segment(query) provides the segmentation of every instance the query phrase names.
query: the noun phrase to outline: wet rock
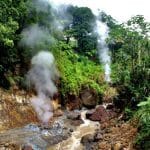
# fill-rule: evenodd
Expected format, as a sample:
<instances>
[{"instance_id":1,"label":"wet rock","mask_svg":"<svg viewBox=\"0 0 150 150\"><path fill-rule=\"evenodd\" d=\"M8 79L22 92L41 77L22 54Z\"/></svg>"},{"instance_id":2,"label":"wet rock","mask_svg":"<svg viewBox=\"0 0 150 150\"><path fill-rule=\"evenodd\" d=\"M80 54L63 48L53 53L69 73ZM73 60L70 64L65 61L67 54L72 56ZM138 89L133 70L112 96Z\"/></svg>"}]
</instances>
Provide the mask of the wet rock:
<instances>
[{"instance_id":1,"label":"wet rock","mask_svg":"<svg viewBox=\"0 0 150 150\"><path fill-rule=\"evenodd\" d=\"M73 126L78 126L82 124L83 122L84 124L83 120L79 119L81 120L73 120L69 123Z\"/></svg>"},{"instance_id":2,"label":"wet rock","mask_svg":"<svg viewBox=\"0 0 150 150\"><path fill-rule=\"evenodd\" d=\"M81 140L81 143L84 144L91 142L95 141L94 140L94 135L90 134L86 134L88 135L83 136Z\"/></svg>"},{"instance_id":3,"label":"wet rock","mask_svg":"<svg viewBox=\"0 0 150 150\"><path fill-rule=\"evenodd\" d=\"M79 120L81 118L81 114L78 112L70 112L67 114L67 118L73 120Z\"/></svg>"},{"instance_id":4,"label":"wet rock","mask_svg":"<svg viewBox=\"0 0 150 150\"><path fill-rule=\"evenodd\" d=\"M22 150L33 150L32 146L26 145L24 146L23 146Z\"/></svg>"},{"instance_id":5,"label":"wet rock","mask_svg":"<svg viewBox=\"0 0 150 150\"><path fill-rule=\"evenodd\" d=\"M39 126L35 124L30 124L22 128L18 128L6 131L6 132L0 134L0 145L4 143L12 143L17 144L15 143L20 143L23 145L25 145L29 143L33 146L33 149L37 149L41 150L46 149L47 146L51 145L56 144L64 140L65 140L71 136L70 128L66 127L63 120L61 118L57 120L53 123L53 124L47 127ZM35 146L36 148L34 148Z\"/></svg>"},{"instance_id":6,"label":"wet rock","mask_svg":"<svg viewBox=\"0 0 150 150\"><path fill-rule=\"evenodd\" d=\"M43 136L42 139L47 142L49 146L52 145L57 144L62 141L67 139L70 135L70 134L66 135L57 135L54 137L47 136Z\"/></svg>"},{"instance_id":7,"label":"wet rock","mask_svg":"<svg viewBox=\"0 0 150 150\"><path fill-rule=\"evenodd\" d=\"M94 91L86 89L87 90L82 91L81 96L82 103L85 107L90 108L94 108L96 106L97 102L98 95L97 97L97 95Z\"/></svg>"},{"instance_id":8,"label":"wet rock","mask_svg":"<svg viewBox=\"0 0 150 150\"><path fill-rule=\"evenodd\" d=\"M98 145L98 141L103 137L101 137L99 133L99 136L96 132L95 134L88 134L82 137L81 142L84 146L85 148L85 150L99 150Z\"/></svg>"},{"instance_id":9,"label":"wet rock","mask_svg":"<svg viewBox=\"0 0 150 150\"><path fill-rule=\"evenodd\" d=\"M85 147L84 150L100 150L99 147L98 143L96 142L91 142L93 143L89 143L84 146Z\"/></svg>"},{"instance_id":10,"label":"wet rock","mask_svg":"<svg viewBox=\"0 0 150 150\"><path fill-rule=\"evenodd\" d=\"M94 136L94 141L97 142L98 142L98 141L103 139L103 135L99 132L96 132Z\"/></svg>"},{"instance_id":11,"label":"wet rock","mask_svg":"<svg viewBox=\"0 0 150 150\"><path fill-rule=\"evenodd\" d=\"M97 121L104 122L109 120L109 115L105 108L101 105L97 108L96 109L93 114L88 118L93 121Z\"/></svg>"},{"instance_id":12,"label":"wet rock","mask_svg":"<svg viewBox=\"0 0 150 150\"><path fill-rule=\"evenodd\" d=\"M83 123L82 119L81 118L81 113L78 111L71 111L73 112L68 112L66 115L67 119L69 119L70 125L73 126L78 126Z\"/></svg>"},{"instance_id":13,"label":"wet rock","mask_svg":"<svg viewBox=\"0 0 150 150\"><path fill-rule=\"evenodd\" d=\"M86 113L86 118L89 119L89 118L95 111L95 109L90 109L92 110L88 110Z\"/></svg>"}]
</instances>

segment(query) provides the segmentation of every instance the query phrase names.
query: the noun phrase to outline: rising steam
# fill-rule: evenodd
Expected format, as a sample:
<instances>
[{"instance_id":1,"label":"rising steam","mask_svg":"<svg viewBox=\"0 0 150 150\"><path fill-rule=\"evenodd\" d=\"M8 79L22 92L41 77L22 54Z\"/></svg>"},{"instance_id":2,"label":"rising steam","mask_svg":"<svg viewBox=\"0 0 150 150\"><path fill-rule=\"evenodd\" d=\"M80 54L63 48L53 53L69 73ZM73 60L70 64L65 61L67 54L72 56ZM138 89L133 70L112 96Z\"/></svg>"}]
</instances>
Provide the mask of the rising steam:
<instances>
[{"instance_id":1,"label":"rising steam","mask_svg":"<svg viewBox=\"0 0 150 150\"><path fill-rule=\"evenodd\" d=\"M50 100L57 91L57 89L54 82L59 75L55 65L55 61L54 57L52 53L46 51L42 51L40 50L44 48L48 48L54 44L55 43L55 39L50 33L50 31L47 26L43 25L42 25L38 22L36 22L36 23L26 27L22 32L21 35L22 38L19 43L20 46L25 47L29 50L31 50L31 54L36 54L32 59L31 62L31 68L28 73L27 76L27 82L28 80L30 86L34 87L34 88L36 92L37 96L31 99L31 104L35 110L37 114L39 119L44 123L48 123L49 119L53 116L53 108ZM43 12L48 14L46 19L48 20L50 17L50 10L49 12L50 6L48 0L32 0L33 5L38 13L39 13ZM41 51L42 52L36 53L39 51ZM49 23L52 24L52 22ZM30 7L29 10L30 12Z\"/></svg>"},{"instance_id":2,"label":"rising steam","mask_svg":"<svg viewBox=\"0 0 150 150\"><path fill-rule=\"evenodd\" d=\"M110 76L111 72L110 63L111 65L111 59L109 54L109 50L107 45L106 40L108 36L109 30L106 24L101 21L102 20L97 19L96 23L97 25L96 29L98 36L98 49L99 57L104 66L105 74L105 81L110 82L111 80Z\"/></svg>"},{"instance_id":3,"label":"rising steam","mask_svg":"<svg viewBox=\"0 0 150 150\"><path fill-rule=\"evenodd\" d=\"M28 73L27 78L30 84L30 85L34 87L37 93L37 97L35 97L31 99L31 103L33 107L38 115L38 118L44 123L48 123L49 119L53 116L53 108L50 99L50 97L54 97L53 96L57 91L57 89L54 82L55 80L59 75L57 70L55 66L54 59L54 57L51 52L42 51L40 52L32 58L31 63L31 68Z\"/></svg>"},{"instance_id":4,"label":"rising steam","mask_svg":"<svg viewBox=\"0 0 150 150\"><path fill-rule=\"evenodd\" d=\"M37 24L34 24L24 29L23 30L21 34L22 36L22 38L19 44L23 46L24 47L32 48L32 49L40 45L40 44L45 42L50 43L52 40L52 38L51 38L49 33L47 29L43 27L41 27Z\"/></svg>"},{"instance_id":5,"label":"rising steam","mask_svg":"<svg viewBox=\"0 0 150 150\"><path fill-rule=\"evenodd\" d=\"M32 58L31 63L31 68L28 73L27 76L28 82L29 80L30 85L34 87L37 94L37 97L35 97L31 99L31 103L38 115L38 117L42 122L47 123L48 123L49 119L53 116L53 110L52 105L50 100L57 91L57 89L54 82L55 80L59 75L55 65L55 61L54 57L51 52L41 51ZM67 15L67 7L65 6L70 4L70 2L63 0L58 1L50 0L32 0L37 12L45 12L49 13L49 8L51 8L51 13L52 13L47 19L47 21L52 14L53 18L50 22L49 20L50 26L50 31L47 27L39 25L39 23L38 22L29 26L25 29L22 32L22 38L20 42L21 46L29 48L33 51L41 50L41 44L42 45L46 46L42 48L49 48L54 42L55 44L55 39L53 36L56 30L60 34L63 30L63 29L66 24L70 24L72 20L72 15L71 17L68 13ZM107 82L111 81L110 76L111 71L110 66L111 60L109 55L109 51L107 45L105 41L108 36L108 27L97 18L97 20L96 25L97 23L96 31L98 35L98 46L99 54L101 61L104 65L105 71L105 79ZM90 7L93 12L97 17L99 15L94 12L98 12L96 10L91 7ZM78 6L78 2L77 4L74 0L74 5ZM51 7L48 7L49 3ZM83 7L85 7L84 4Z\"/></svg>"}]
</instances>

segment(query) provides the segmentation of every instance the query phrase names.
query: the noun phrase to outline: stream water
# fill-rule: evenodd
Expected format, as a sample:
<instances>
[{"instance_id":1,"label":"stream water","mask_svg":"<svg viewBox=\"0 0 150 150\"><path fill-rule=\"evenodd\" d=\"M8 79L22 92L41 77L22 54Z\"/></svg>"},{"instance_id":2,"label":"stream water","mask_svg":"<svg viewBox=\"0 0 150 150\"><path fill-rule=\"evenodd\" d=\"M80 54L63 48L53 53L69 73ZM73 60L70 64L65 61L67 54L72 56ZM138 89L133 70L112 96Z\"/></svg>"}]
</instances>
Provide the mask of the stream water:
<instances>
[{"instance_id":1,"label":"stream water","mask_svg":"<svg viewBox=\"0 0 150 150\"><path fill-rule=\"evenodd\" d=\"M94 122L86 119L86 111L82 111L84 112L81 112L81 119L82 119L84 123L77 127L75 131L73 132L71 137L66 140L59 143L55 145L48 148L48 150L83 150L84 148L82 144L80 142L82 137L88 134L92 134L95 133L95 130L100 128L100 124L98 122Z\"/></svg>"},{"instance_id":2,"label":"stream water","mask_svg":"<svg viewBox=\"0 0 150 150\"><path fill-rule=\"evenodd\" d=\"M32 146L34 150L83 150L84 148L82 144L80 142L83 136L87 135L88 134L94 134L96 129L100 129L100 125L98 122L94 122L86 119L86 111L82 111L81 114L81 118L83 121L83 123L76 127L71 124L69 120L69 119L66 118L66 115L60 117L55 121L51 127L43 127L39 125L31 124L21 128L17 128L9 130L3 133L0 133L0 148L2 147L1 146L7 144L28 145ZM73 129L72 131L70 130Z\"/></svg>"}]
</instances>

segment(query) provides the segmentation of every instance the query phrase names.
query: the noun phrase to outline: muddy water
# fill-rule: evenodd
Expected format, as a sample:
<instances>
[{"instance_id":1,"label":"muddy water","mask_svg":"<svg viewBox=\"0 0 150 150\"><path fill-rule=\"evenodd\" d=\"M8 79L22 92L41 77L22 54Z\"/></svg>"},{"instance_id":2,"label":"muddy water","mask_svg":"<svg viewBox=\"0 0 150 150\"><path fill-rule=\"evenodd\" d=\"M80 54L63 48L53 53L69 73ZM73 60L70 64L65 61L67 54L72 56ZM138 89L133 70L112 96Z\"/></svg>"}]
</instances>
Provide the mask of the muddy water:
<instances>
[{"instance_id":1,"label":"muddy water","mask_svg":"<svg viewBox=\"0 0 150 150\"><path fill-rule=\"evenodd\" d=\"M100 128L100 126L98 122L93 122L89 120L85 119L86 111L82 111L81 114L81 119L82 119L84 123L78 126L77 127L70 124L70 121L67 120L65 115L59 118L54 122L52 126L46 128L35 124L28 124L27 126L20 128L11 129L5 132L1 132L0 135L0 149L6 144L16 144L21 146L22 145L30 145L32 146L34 150L83 150L84 148L82 144L80 142L83 136L88 135L86 134L91 134L95 133L95 130ZM74 130L71 134L71 129L75 129Z\"/></svg>"},{"instance_id":2,"label":"muddy water","mask_svg":"<svg viewBox=\"0 0 150 150\"><path fill-rule=\"evenodd\" d=\"M83 150L84 148L82 144L80 142L82 137L88 134L92 134L95 133L95 130L100 128L100 126L98 122L95 122L85 119L86 117L85 118L86 111L82 111L84 112L81 112L81 118L84 122L84 123L77 127L75 131L72 133L71 137L64 141L63 141L56 145L50 147L46 150Z\"/></svg>"}]
</instances>

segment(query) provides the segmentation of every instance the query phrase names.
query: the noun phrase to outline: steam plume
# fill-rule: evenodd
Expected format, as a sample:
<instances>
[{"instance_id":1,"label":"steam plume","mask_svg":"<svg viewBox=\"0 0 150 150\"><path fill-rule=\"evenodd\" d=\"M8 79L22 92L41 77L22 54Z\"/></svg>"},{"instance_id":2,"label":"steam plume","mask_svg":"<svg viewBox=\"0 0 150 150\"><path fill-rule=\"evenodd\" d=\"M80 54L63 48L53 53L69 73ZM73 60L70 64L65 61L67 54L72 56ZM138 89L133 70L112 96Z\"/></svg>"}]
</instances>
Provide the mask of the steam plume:
<instances>
[{"instance_id":1,"label":"steam plume","mask_svg":"<svg viewBox=\"0 0 150 150\"><path fill-rule=\"evenodd\" d=\"M51 52L42 51L40 52L32 58L31 63L31 68L28 73L27 78L30 84L30 85L34 86L35 89L37 93L37 97L35 97L31 99L31 103L33 107L37 113L40 120L45 123L48 123L49 119L53 116L53 108L50 99L50 97L54 97L53 96L57 91L57 89L54 83L54 81L59 75L57 70L55 66L54 59L54 57Z\"/></svg>"},{"instance_id":2,"label":"steam plume","mask_svg":"<svg viewBox=\"0 0 150 150\"><path fill-rule=\"evenodd\" d=\"M27 77L29 82L30 82L30 85L33 85L37 93L37 97L35 97L31 99L31 103L37 113L39 118L42 122L47 123L49 120L53 115L53 109L51 104L50 97L52 98L53 94L57 92L57 89L55 85L54 80L59 76L54 62L55 61L54 57L52 53L41 51L43 52L40 52L32 58L31 63L31 68L28 73ZM61 0L60 4L59 1L49 0L32 0L34 4L35 3L36 11L39 12L45 12L49 13L49 9L48 4L52 5L51 6L52 14L53 18L50 23L50 29L44 26L39 26L39 25L38 21L36 24L30 26L23 30L22 35L22 40L20 41L20 45L25 46L33 50L40 49L41 49L41 45L47 46L52 45L54 40L53 35L55 35L55 31L60 31L59 34L63 29L65 24L69 24L73 18L66 13L66 6L61 4L70 4L65 1L66 0ZM109 82L111 80L110 77L110 64L111 62L110 57L108 53L108 49L107 45L105 41L108 35L108 30L107 26L98 19L97 20L97 24L96 31L98 34L98 47L100 58L105 67L105 80ZM99 16L94 12L98 12L91 8L91 9L96 16ZM48 18L52 15L48 16L47 20L50 20ZM73 4L77 6L79 5L77 4ZM74 3L76 3L75 0Z\"/></svg>"},{"instance_id":3,"label":"steam plume","mask_svg":"<svg viewBox=\"0 0 150 150\"><path fill-rule=\"evenodd\" d=\"M42 43L47 43L51 44L54 43L54 38L50 36L50 35L47 29L43 27L41 27L37 24L34 24L24 29L21 34L22 36L22 38L19 44L24 47L32 48L32 49L39 46L40 45L44 44Z\"/></svg>"},{"instance_id":4,"label":"steam plume","mask_svg":"<svg viewBox=\"0 0 150 150\"><path fill-rule=\"evenodd\" d=\"M105 81L110 82L111 80L110 76L111 72L110 63L111 65L111 59L109 54L109 50L107 45L106 40L108 36L109 30L106 24L101 21L102 20L97 19L96 24L97 25L96 30L98 34L98 49L99 57L104 66L105 74Z\"/></svg>"},{"instance_id":5,"label":"steam plume","mask_svg":"<svg viewBox=\"0 0 150 150\"><path fill-rule=\"evenodd\" d=\"M55 60L53 54L49 52L43 51L42 52L41 49L51 47L55 41L47 26L43 25L42 26L40 25L39 27L39 22L36 23L31 25L24 29L21 34L22 38L19 44L24 47L28 48L31 52L32 54L36 54L32 59L31 62L31 68L28 73L27 76L27 80L29 83L29 85L34 87L37 94L37 96L31 99L31 104L35 110L37 114L39 119L44 123L48 123L49 119L53 116L53 108L50 100L57 91L57 89L54 82L59 75L55 65ZM32 0L37 12L43 12L48 14L50 13L48 0ZM54 26L54 21L52 18L53 23L49 22ZM48 17L43 19L49 19L50 14ZM37 51L41 51L37 55Z\"/></svg>"}]
</instances>

